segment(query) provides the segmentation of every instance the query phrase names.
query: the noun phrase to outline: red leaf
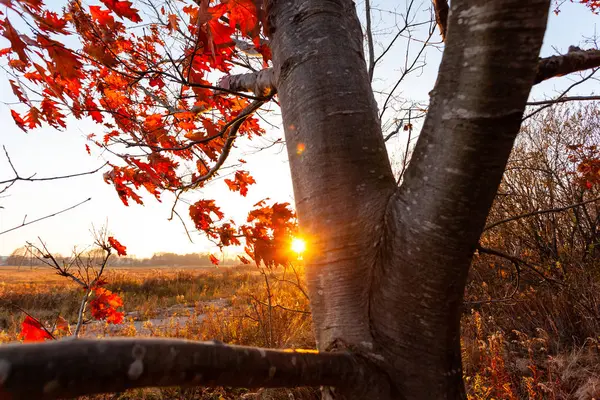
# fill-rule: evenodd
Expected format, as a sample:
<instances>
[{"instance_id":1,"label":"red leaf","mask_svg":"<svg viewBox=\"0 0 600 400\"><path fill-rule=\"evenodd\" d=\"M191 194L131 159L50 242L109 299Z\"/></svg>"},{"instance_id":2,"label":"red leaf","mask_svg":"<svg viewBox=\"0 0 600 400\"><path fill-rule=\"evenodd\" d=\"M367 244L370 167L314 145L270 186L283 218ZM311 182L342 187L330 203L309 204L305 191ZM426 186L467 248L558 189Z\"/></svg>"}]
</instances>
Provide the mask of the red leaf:
<instances>
[{"instance_id":1,"label":"red leaf","mask_svg":"<svg viewBox=\"0 0 600 400\"><path fill-rule=\"evenodd\" d=\"M27 46L20 37L17 32L10 23L8 19L5 19L3 23L5 29L3 35L5 37L11 42L11 49L18 55L20 60L24 63L28 63L28 57L25 52Z\"/></svg>"},{"instance_id":2,"label":"red leaf","mask_svg":"<svg viewBox=\"0 0 600 400\"><path fill-rule=\"evenodd\" d=\"M24 131L26 131L25 126L25 122L23 119L16 111L12 110L11 109L11 114L14 120L18 127L22 129Z\"/></svg>"},{"instance_id":3,"label":"red leaf","mask_svg":"<svg viewBox=\"0 0 600 400\"><path fill-rule=\"evenodd\" d=\"M227 185L231 191L239 191L241 195L245 197L247 194L249 185L256 183L255 179L246 171L236 171L234 180L226 179L224 180Z\"/></svg>"},{"instance_id":4,"label":"red leaf","mask_svg":"<svg viewBox=\"0 0 600 400\"><path fill-rule=\"evenodd\" d=\"M219 265L220 262L219 259L214 256L215 255L210 254L209 258L210 258L211 263L215 265Z\"/></svg>"},{"instance_id":5,"label":"red leaf","mask_svg":"<svg viewBox=\"0 0 600 400\"><path fill-rule=\"evenodd\" d=\"M112 15L110 10L104 10L99 6L95 6L91 5L93 6L89 6L90 16L101 25L113 25L115 21Z\"/></svg>"},{"instance_id":6,"label":"red leaf","mask_svg":"<svg viewBox=\"0 0 600 400\"><path fill-rule=\"evenodd\" d=\"M177 31L179 28L179 20L176 14L169 14L168 18L168 22L167 26L171 32L173 31Z\"/></svg>"},{"instance_id":7,"label":"red leaf","mask_svg":"<svg viewBox=\"0 0 600 400\"><path fill-rule=\"evenodd\" d=\"M116 14L117 16L131 20L133 22L141 22L142 20L138 13L138 10L131 7L132 5L131 1L121 0L101 0L102 3Z\"/></svg>"},{"instance_id":8,"label":"red leaf","mask_svg":"<svg viewBox=\"0 0 600 400\"><path fill-rule=\"evenodd\" d=\"M101 287L97 287L92 290L94 290L95 298L89 302L92 317L98 320L106 320L107 323L118 324L123 320L124 313L116 310L124 305L121 297L107 289Z\"/></svg>"},{"instance_id":9,"label":"red leaf","mask_svg":"<svg viewBox=\"0 0 600 400\"><path fill-rule=\"evenodd\" d=\"M114 237L111 236L107 238L110 245L110 246L116 250L119 256L123 256L127 255L126 251L126 247L119 243Z\"/></svg>"},{"instance_id":10,"label":"red leaf","mask_svg":"<svg viewBox=\"0 0 600 400\"><path fill-rule=\"evenodd\" d=\"M88 144L85 145L86 152L90 155L91 155L91 153L90 148Z\"/></svg>"},{"instance_id":11,"label":"red leaf","mask_svg":"<svg viewBox=\"0 0 600 400\"><path fill-rule=\"evenodd\" d=\"M53 339L51 335L43 328L41 323L37 320L27 315L21 325L21 331L19 335L22 340L27 342L36 341L43 341L49 339Z\"/></svg>"},{"instance_id":12,"label":"red leaf","mask_svg":"<svg viewBox=\"0 0 600 400\"><path fill-rule=\"evenodd\" d=\"M245 257L240 255L238 255L238 259L243 263L241 264L245 264L246 265L251 264L251 261Z\"/></svg>"},{"instance_id":13,"label":"red leaf","mask_svg":"<svg viewBox=\"0 0 600 400\"><path fill-rule=\"evenodd\" d=\"M9 79L10 84L14 94L16 95L20 102L24 103L28 103L27 99L23 93L20 86L16 82L11 79Z\"/></svg>"}]
</instances>

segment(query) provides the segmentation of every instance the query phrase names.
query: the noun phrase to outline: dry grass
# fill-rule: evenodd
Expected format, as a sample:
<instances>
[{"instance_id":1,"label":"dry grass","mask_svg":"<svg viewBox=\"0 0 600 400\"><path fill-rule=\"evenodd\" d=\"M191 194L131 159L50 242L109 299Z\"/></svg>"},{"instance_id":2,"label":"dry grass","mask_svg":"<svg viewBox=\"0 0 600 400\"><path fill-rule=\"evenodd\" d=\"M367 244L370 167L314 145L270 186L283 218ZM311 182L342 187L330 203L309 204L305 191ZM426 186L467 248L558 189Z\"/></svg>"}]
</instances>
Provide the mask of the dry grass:
<instances>
[{"instance_id":1,"label":"dry grass","mask_svg":"<svg viewBox=\"0 0 600 400\"><path fill-rule=\"evenodd\" d=\"M566 399L587 400L600 399L600 320L594 312L600 312L596 299L600 290L596 281L577 274L560 290L548 285L523 288L512 302L481 304L467 309L463 318L463 364L469 399ZM314 348L307 299L288 275L284 277L282 273L262 275L254 268L186 269L163 269L115 268L107 275L109 289L119 293L124 299L128 322L113 330L107 325L86 326L87 334L133 336L147 335L205 340L215 339L228 343L281 348ZM73 318L81 296L81 290L44 267L33 270L2 267L0 271L0 299L14 303L41 319L52 319L59 313L68 319ZM117 395L94 397L110 399L318 399L318 390L309 388L252 391L226 388L193 388L189 389L148 389L131 391ZM510 280L482 271L482 265L475 265L480 275L473 278L468 289L467 298L484 296L499 297L510 288ZM22 314L0 307L0 342L16 340ZM164 323L140 322L156 317Z\"/></svg>"}]
</instances>

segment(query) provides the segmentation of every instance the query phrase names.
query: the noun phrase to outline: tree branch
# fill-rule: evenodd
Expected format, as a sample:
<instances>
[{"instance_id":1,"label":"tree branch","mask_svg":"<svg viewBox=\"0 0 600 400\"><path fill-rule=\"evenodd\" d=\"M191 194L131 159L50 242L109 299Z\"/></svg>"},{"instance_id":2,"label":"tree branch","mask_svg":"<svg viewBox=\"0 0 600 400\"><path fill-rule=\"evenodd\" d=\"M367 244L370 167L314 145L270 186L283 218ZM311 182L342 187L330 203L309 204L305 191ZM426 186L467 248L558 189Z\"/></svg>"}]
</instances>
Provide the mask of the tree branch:
<instances>
[{"instance_id":1,"label":"tree branch","mask_svg":"<svg viewBox=\"0 0 600 400\"><path fill-rule=\"evenodd\" d=\"M374 73L375 65L376 64L374 50L373 35L371 17L371 8L369 0L365 0L366 27L366 34L368 49L368 69L369 81L372 82Z\"/></svg>"},{"instance_id":2,"label":"tree branch","mask_svg":"<svg viewBox=\"0 0 600 400\"><path fill-rule=\"evenodd\" d=\"M477 247L478 252L496 256L508 260L514 264L522 265L526 267L538 275L547 282L551 282L562 286L563 283L551 278L546 276L536 268L532 265L524 260L518 257L507 254L496 249L488 248L484 247L479 244Z\"/></svg>"},{"instance_id":3,"label":"tree branch","mask_svg":"<svg viewBox=\"0 0 600 400\"><path fill-rule=\"evenodd\" d=\"M541 214L562 212L570 209L585 205L586 204L598 201L600 201L600 197L590 199L582 202L563 207L553 208L551 209L539 210L519 215L501 220L491 224L485 227L484 231L491 229L499 225L510 222L516 220L526 218L537 215Z\"/></svg>"},{"instance_id":4,"label":"tree branch","mask_svg":"<svg viewBox=\"0 0 600 400\"><path fill-rule=\"evenodd\" d=\"M592 95L588 96L568 96L545 100L528 102L527 105L530 106L549 105L573 101L593 101L600 100L600 96L596 95Z\"/></svg>"},{"instance_id":5,"label":"tree branch","mask_svg":"<svg viewBox=\"0 0 600 400\"><path fill-rule=\"evenodd\" d=\"M230 91L241 92L252 92L259 96L266 96L272 93L276 90L275 77L273 68L268 68L257 72L235 75L229 75L224 77L219 81L218 86Z\"/></svg>"},{"instance_id":6,"label":"tree branch","mask_svg":"<svg viewBox=\"0 0 600 400\"><path fill-rule=\"evenodd\" d=\"M449 6L447 0L431 0L435 11L436 22L440 31L440 34L442 38L442 42L446 40L447 27L449 10Z\"/></svg>"},{"instance_id":7,"label":"tree branch","mask_svg":"<svg viewBox=\"0 0 600 400\"><path fill-rule=\"evenodd\" d=\"M75 208L91 200L91 198L89 198L76 204L72 206L57 212L36 219L28 222L24 222L20 225L14 227L1 232L0 231L0 235L10 232L23 227L34 223L60 214Z\"/></svg>"},{"instance_id":8,"label":"tree branch","mask_svg":"<svg viewBox=\"0 0 600 400\"><path fill-rule=\"evenodd\" d=\"M0 181L0 184L14 183L16 181L26 181L30 182L45 181L57 180L70 178L93 174L99 171L109 163L107 161L102 165L96 169L85 172L77 173L66 175L49 177L41 178L34 178L35 174L29 177L21 177L14 166L11 159L5 146L3 146L4 153L16 177Z\"/></svg>"},{"instance_id":9,"label":"tree branch","mask_svg":"<svg viewBox=\"0 0 600 400\"><path fill-rule=\"evenodd\" d=\"M91 340L77 339L31 344L8 344L0 347L0 393L6 398L61 398L120 391L144 387L193 386L280 387L325 385L351 387L364 382L369 366L365 360L347 353L310 353L224 345L219 342L197 342L175 339L121 339Z\"/></svg>"},{"instance_id":10,"label":"tree branch","mask_svg":"<svg viewBox=\"0 0 600 400\"><path fill-rule=\"evenodd\" d=\"M589 69L593 68L600 67L600 50L592 49L586 50L582 50L576 47L570 47L567 54L549 57L540 59L538 64L536 77L534 83L536 84L551 78Z\"/></svg>"},{"instance_id":11,"label":"tree branch","mask_svg":"<svg viewBox=\"0 0 600 400\"><path fill-rule=\"evenodd\" d=\"M539 61L537 72L534 84L537 84L549 79L560 76L593 68L600 67L600 50L595 49L583 50L575 46L571 46L567 54L542 58ZM446 31L447 33L448 5L447 0L432 0L435 11L436 19L443 40L445 41Z\"/></svg>"}]
</instances>

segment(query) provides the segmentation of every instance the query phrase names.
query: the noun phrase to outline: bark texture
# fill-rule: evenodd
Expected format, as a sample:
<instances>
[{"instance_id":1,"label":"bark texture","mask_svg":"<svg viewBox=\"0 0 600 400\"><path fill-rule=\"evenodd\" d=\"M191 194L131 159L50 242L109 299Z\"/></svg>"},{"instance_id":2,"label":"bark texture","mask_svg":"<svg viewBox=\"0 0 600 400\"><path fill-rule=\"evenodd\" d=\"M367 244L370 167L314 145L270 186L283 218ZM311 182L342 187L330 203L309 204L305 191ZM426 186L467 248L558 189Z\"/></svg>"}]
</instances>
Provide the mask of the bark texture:
<instances>
[{"instance_id":1,"label":"bark texture","mask_svg":"<svg viewBox=\"0 0 600 400\"><path fill-rule=\"evenodd\" d=\"M309 241L306 268L316 337L319 349L328 350L349 346L371 350L373 346L368 317L368 288L378 251L378 238L383 234L383 219L388 200L395 190L395 183L384 145L375 102L370 85L362 45L362 33L352 0L311 0L290 2L275 0L268 11L276 83L280 100L297 210L302 231Z\"/></svg>"},{"instance_id":2,"label":"bark texture","mask_svg":"<svg viewBox=\"0 0 600 400\"><path fill-rule=\"evenodd\" d=\"M0 399L43 399L73 397L98 393L117 392L140 387L195 386L282 387L332 385L351 387L356 382L367 381L377 385L376 376L365 361L346 353L336 353L314 354L225 345L217 342L196 342L174 339L124 339L90 340L75 339L33 344L13 344L0 346Z\"/></svg>"},{"instance_id":3,"label":"bark texture","mask_svg":"<svg viewBox=\"0 0 600 400\"><path fill-rule=\"evenodd\" d=\"M371 293L370 314L371 328L376 342L382 345L382 354L393 364L394 380L408 399L456 399L465 397L462 375L460 345L460 317L464 289L468 268L511 150L535 75L538 56L546 25L549 0L533 0L526 2L519 0L468 0L452 2L446 46L427 117L403 183L395 195L386 218L386 237L377 267Z\"/></svg>"}]
</instances>

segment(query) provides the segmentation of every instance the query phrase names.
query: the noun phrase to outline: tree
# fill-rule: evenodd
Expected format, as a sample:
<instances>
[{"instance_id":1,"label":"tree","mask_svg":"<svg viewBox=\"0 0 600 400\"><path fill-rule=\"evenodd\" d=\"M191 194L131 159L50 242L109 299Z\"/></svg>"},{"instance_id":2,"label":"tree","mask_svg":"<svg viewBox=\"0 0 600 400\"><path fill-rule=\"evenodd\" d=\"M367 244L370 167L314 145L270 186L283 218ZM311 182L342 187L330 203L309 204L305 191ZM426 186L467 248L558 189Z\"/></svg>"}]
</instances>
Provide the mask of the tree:
<instances>
[{"instance_id":1,"label":"tree","mask_svg":"<svg viewBox=\"0 0 600 400\"><path fill-rule=\"evenodd\" d=\"M363 51L362 33L353 2L346 0L269 1L264 6L243 0L231 0L213 5L198 0L181 8L152 8L157 22L135 37L115 15L137 23L142 19L129 1L101 0L108 9L69 2L68 19L44 10L39 0L16 3L3 2L31 17L38 28L35 38L19 36L7 19L3 20L4 34L12 43L11 63L18 75L43 87L40 111L15 83L15 94L30 107L25 119L15 112L15 121L24 128L37 126L41 120L58 127L66 125L60 107L105 123L109 131L96 145L119 154L124 166L115 165L104 178L114 184L124 203L142 200L134 190L142 186L157 197L163 191L181 192L202 187L223 165L237 136L261 134L253 113L276 93L281 107L300 229L311 250L305 255L307 280L319 354L244 348L219 344L153 340L125 340L61 342L0 347L0 386L4 392L19 396L70 396L144 386L213 384L248 386L322 385L336 387L325 391L326 397L387 399L464 398L459 330L462 301L468 269L519 128L531 86L548 78L600 65L600 51L576 49L562 56L538 59L551 1L547 0L453 0L447 21L442 11L436 14L447 43L424 125L401 185L397 185L389 163ZM259 206L249 224L236 230L232 223L215 224L223 217L214 201L202 199L189 209L196 226L224 244L239 243L238 235L245 236L249 254L266 262L286 263L277 251L293 231L292 214L284 205ZM273 68L225 77L211 86L206 70L228 72L234 63L255 69L235 48L261 55L266 64L272 55ZM62 33L71 20L84 47L75 53L45 33ZM238 171L229 186L244 195L252 180L246 171ZM179 176L177 162L195 160L197 168L191 175ZM178 40L167 43L160 37L160 29L168 29ZM30 53L36 47L46 66L33 62ZM190 17L185 30L178 9ZM123 146L140 150L140 154L125 153ZM249 40L231 38L234 31ZM233 98L229 93L254 92ZM104 121L105 113L114 116L111 122ZM169 52L180 45L180 54Z\"/></svg>"}]
</instances>

